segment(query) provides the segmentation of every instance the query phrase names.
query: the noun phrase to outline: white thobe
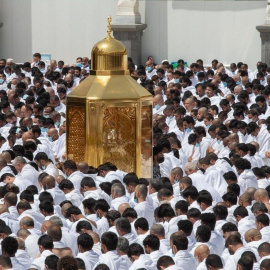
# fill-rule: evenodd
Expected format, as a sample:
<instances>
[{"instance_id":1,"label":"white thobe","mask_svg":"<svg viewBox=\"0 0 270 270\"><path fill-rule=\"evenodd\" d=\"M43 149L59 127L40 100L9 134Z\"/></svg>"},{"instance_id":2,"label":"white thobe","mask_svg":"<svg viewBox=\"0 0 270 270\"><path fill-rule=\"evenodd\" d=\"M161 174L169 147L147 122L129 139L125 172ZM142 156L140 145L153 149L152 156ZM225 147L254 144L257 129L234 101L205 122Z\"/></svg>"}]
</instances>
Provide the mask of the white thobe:
<instances>
[{"instance_id":1,"label":"white thobe","mask_svg":"<svg viewBox=\"0 0 270 270\"><path fill-rule=\"evenodd\" d=\"M28 164L26 164L22 169L22 171L17 175L22 177L22 179L26 179L28 180L34 185L39 188L40 187L38 181L39 172L35 170L35 168Z\"/></svg>"},{"instance_id":2,"label":"white thobe","mask_svg":"<svg viewBox=\"0 0 270 270\"><path fill-rule=\"evenodd\" d=\"M157 269L155 265L151 259L149 255L141 254L138 259L134 261L129 270L136 270L142 268L144 268L148 270L155 270Z\"/></svg>"},{"instance_id":3,"label":"white thobe","mask_svg":"<svg viewBox=\"0 0 270 270\"><path fill-rule=\"evenodd\" d=\"M59 171L57 167L52 163L50 163L43 172L47 173L55 178L59 175Z\"/></svg>"},{"instance_id":4,"label":"white thobe","mask_svg":"<svg viewBox=\"0 0 270 270\"><path fill-rule=\"evenodd\" d=\"M175 254L174 261L175 259L175 264L180 267L184 269L195 270L196 270L196 263L194 257L186 250L180 250Z\"/></svg>"},{"instance_id":5,"label":"white thobe","mask_svg":"<svg viewBox=\"0 0 270 270\"><path fill-rule=\"evenodd\" d=\"M79 207L83 199L83 197L79 191L75 189L72 190L72 191L66 194L65 195L66 199L71 201L73 205L77 206L78 207Z\"/></svg>"},{"instance_id":6,"label":"white thobe","mask_svg":"<svg viewBox=\"0 0 270 270\"><path fill-rule=\"evenodd\" d=\"M38 242L38 240L40 236L36 235L29 235L25 240L25 247L28 254L32 259L35 259L39 253Z\"/></svg>"},{"instance_id":7,"label":"white thobe","mask_svg":"<svg viewBox=\"0 0 270 270\"><path fill-rule=\"evenodd\" d=\"M116 251L110 251L106 253L99 256L99 260L98 261L94 267L93 269L95 269L97 265L102 264L106 264L109 268L111 270L126 270L126 260L121 257L117 255Z\"/></svg>"},{"instance_id":8,"label":"white thobe","mask_svg":"<svg viewBox=\"0 0 270 270\"><path fill-rule=\"evenodd\" d=\"M225 180L221 174L216 170L214 166L211 166L207 168L205 172L205 177L206 175L205 181L210 185L216 189L219 193L221 195L225 194L227 190L227 184Z\"/></svg>"},{"instance_id":9,"label":"white thobe","mask_svg":"<svg viewBox=\"0 0 270 270\"><path fill-rule=\"evenodd\" d=\"M206 190L210 192L214 201L217 202L223 201L222 200L220 194L209 184L204 180L206 179L205 175L195 172L197 173L190 174L189 176L192 180L192 185L196 187L199 193L202 190Z\"/></svg>"},{"instance_id":10,"label":"white thobe","mask_svg":"<svg viewBox=\"0 0 270 270\"><path fill-rule=\"evenodd\" d=\"M144 201L139 203L134 207L134 208L137 213L138 217L143 217L147 219L150 228L153 225L154 221L154 209L153 205L146 201Z\"/></svg>"},{"instance_id":11,"label":"white thobe","mask_svg":"<svg viewBox=\"0 0 270 270\"><path fill-rule=\"evenodd\" d=\"M236 252L232 255L230 255L226 262L224 269L225 270L229 270L236 269L237 264L239 259L240 259L242 254L246 251L251 251L252 253L252 249L247 247L240 247L240 248L236 250Z\"/></svg>"},{"instance_id":12,"label":"white thobe","mask_svg":"<svg viewBox=\"0 0 270 270\"><path fill-rule=\"evenodd\" d=\"M248 169L245 169L238 177L238 183L244 190L250 187L258 188L258 183L257 179L252 170Z\"/></svg>"},{"instance_id":13,"label":"white thobe","mask_svg":"<svg viewBox=\"0 0 270 270\"><path fill-rule=\"evenodd\" d=\"M249 216L242 218L238 223L238 231L244 239L245 232L249 230L249 229L256 228L254 221L249 218Z\"/></svg>"},{"instance_id":14,"label":"white thobe","mask_svg":"<svg viewBox=\"0 0 270 270\"><path fill-rule=\"evenodd\" d=\"M109 226L107 218L103 217L97 221L96 222L99 235L101 237L103 233L108 231L109 227Z\"/></svg>"},{"instance_id":15,"label":"white thobe","mask_svg":"<svg viewBox=\"0 0 270 270\"><path fill-rule=\"evenodd\" d=\"M267 226L263 227L260 231L260 232L262 235L262 240L266 242L270 242L270 226Z\"/></svg>"},{"instance_id":16,"label":"white thobe","mask_svg":"<svg viewBox=\"0 0 270 270\"><path fill-rule=\"evenodd\" d=\"M75 189L79 191L80 191L80 188L81 180L85 177L83 173L79 171L77 171L73 172L69 177L68 175L68 179L73 183Z\"/></svg>"},{"instance_id":17,"label":"white thobe","mask_svg":"<svg viewBox=\"0 0 270 270\"><path fill-rule=\"evenodd\" d=\"M48 256L53 255L54 255L51 251L47 250L44 250L41 255L41 256L35 259L32 263L30 268L32 268L40 270L44 270L45 268L45 260Z\"/></svg>"},{"instance_id":18,"label":"white thobe","mask_svg":"<svg viewBox=\"0 0 270 270\"><path fill-rule=\"evenodd\" d=\"M119 204L120 205L124 203L129 203L129 199L125 194L124 196L118 197L112 200L111 203L111 209L114 210L118 211Z\"/></svg>"},{"instance_id":19,"label":"white thobe","mask_svg":"<svg viewBox=\"0 0 270 270\"><path fill-rule=\"evenodd\" d=\"M32 260L28 254L27 254L25 250L18 249L15 255L15 256L20 263L21 264L26 268L24 269L29 269L32 262Z\"/></svg>"},{"instance_id":20,"label":"white thobe","mask_svg":"<svg viewBox=\"0 0 270 270\"><path fill-rule=\"evenodd\" d=\"M154 264L157 265L157 262L160 257L164 255L160 250L156 250L156 251L151 252L149 255Z\"/></svg>"},{"instance_id":21,"label":"white thobe","mask_svg":"<svg viewBox=\"0 0 270 270\"><path fill-rule=\"evenodd\" d=\"M99 259L99 255L92 250L88 251L87 251L83 253L77 253L79 254L75 257L77 258L81 258L84 262L86 267L86 270L91 270L98 261Z\"/></svg>"}]
</instances>

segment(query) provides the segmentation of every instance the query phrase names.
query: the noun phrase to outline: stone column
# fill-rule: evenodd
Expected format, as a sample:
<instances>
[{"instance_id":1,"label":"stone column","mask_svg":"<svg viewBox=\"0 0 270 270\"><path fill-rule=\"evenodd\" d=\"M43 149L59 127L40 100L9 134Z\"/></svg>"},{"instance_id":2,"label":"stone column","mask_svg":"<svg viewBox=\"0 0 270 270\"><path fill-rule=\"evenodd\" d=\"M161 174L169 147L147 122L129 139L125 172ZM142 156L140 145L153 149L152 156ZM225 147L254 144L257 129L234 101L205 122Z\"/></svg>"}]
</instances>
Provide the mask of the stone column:
<instances>
[{"instance_id":1,"label":"stone column","mask_svg":"<svg viewBox=\"0 0 270 270\"><path fill-rule=\"evenodd\" d=\"M261 42L261 61L267 64L268 66L270 63L270 0L268 0L266 14L265 24L263 25L256 26L256 29L260 32Z\"/></svg>"},{"instance_id":2,"label":"stone column","mask_svg":"<svg viewBox=\"0 0 270 270\"><path fill-rule=\"evenodd\" d=\"M116 19L114 24L112 24L112 29L114 37L120 41L124 44L128 52L128 56L132 58L134 63L138 65L141 64L142 59L141 58L141 38L143 34L143 30L146 29L147 25L141 23L141 16L139 12L139 4L138 0L118 0L118 11L116 15Z\"/></svg>"}]
</instances>

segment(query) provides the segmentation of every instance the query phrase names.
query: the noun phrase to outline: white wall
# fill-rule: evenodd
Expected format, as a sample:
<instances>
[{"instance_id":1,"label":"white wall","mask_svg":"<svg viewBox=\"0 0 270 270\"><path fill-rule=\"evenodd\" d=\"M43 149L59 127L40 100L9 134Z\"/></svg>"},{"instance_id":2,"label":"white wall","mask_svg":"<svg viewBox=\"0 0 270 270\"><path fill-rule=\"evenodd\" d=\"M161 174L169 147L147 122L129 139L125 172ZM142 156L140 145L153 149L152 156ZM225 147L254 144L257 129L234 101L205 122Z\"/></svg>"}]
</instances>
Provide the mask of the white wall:
<instances>
[{"instance_id":1,"label":"white wall","mask_svg":"<svg viewBox=\"0 0 270 270\"><path fill-rule=\"evenodd\" d=\"M201 57L207 65L215 58L224 63L242 61L247 62L252 69L260 58L260 46L261 42L259 34L255 27L264 23L267 1L152 1L140 1L140 10L143 20L148 26L143 35L142 46L143 62L151 54L157 62L166 59L170 61L177 61L180 57L191 63ZM78 56L90 56L92 47L101 39L106 37L107 16L111 15L114 20L117 9L117 0L0 0L0 21L5 24L0 30L0 57L12 57L18 62L29 60L34 52L50 53L53 59L63 60L67 63L72 64Z\"/></svg>"},{"instance_id":2,"label":"white wall","mask_svg":"<svg viewBox=\"0 0 270 270\"><path fill-rule=\"evenodd\" d=\"M145 19L148 26L143 37L143 55L144 59L149 55L153 55L156 60L160 61L164 59L171 61L176 61L181 58L185 59L189 64L196 61L199 58L203 59L205 64L210 63L215 58L224 63L228 63L240 61L248 63L251 68L255 68L256 63L261 57L261 42L259 33L256 29L257 25L264 24L267 1L146 1L145 6L145 13L149 15Z\"/></svg>"},{"instance_id":3,"label":"white wall","mask_svg":"<svg viewBox=\"0 0 270 270\"><path fill-rule=\"evenodd\" d=\"M32 53L31 48L31 37L32 33L31 28L31 1L25 0L0 0L0 21L4 24L2 28L0 28L0 58L13 58L17 62L23 62L28 60Z\"/></svg>"},{"instance_id":4,"label":"white wall","mask_svg":"<svg viewBox=\"0 0 270 270\"><path fill-rule=\"evenodd\" d=\"M32 26L32 51L44 53L49 53L52 55L52 59L63 60L67 63L72 64L78 56L91 56L91 51L96 42L107 36L107 16L110 15L114 18L117 10L117 0L72 0L32 0L32 21L35 22ZM42 12L37 12L38 9Z\"/></svg>"}]
</instances>

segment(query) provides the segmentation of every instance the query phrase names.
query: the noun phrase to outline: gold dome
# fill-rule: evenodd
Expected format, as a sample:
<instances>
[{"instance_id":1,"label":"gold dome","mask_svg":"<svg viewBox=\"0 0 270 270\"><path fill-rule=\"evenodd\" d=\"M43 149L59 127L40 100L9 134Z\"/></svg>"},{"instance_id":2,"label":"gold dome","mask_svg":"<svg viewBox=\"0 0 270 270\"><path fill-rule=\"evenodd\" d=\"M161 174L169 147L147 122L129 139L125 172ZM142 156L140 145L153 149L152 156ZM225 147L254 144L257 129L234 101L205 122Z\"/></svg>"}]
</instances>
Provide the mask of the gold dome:
<instances>
[{"instance_id":1,"label":"gold dome","mask_svg":"<svg viewBox=\"0 0 270 270\"><path fill-rule=\"evenodd\" d=\"M108 71L125 73L127 69L127 52L125 47L122 43L111 36L111 17L108 17L108 36L104 39L100 41L94 46L92 50L91 63L91 74L96 73L99 71Z\"/></svg>"}]
</instances>

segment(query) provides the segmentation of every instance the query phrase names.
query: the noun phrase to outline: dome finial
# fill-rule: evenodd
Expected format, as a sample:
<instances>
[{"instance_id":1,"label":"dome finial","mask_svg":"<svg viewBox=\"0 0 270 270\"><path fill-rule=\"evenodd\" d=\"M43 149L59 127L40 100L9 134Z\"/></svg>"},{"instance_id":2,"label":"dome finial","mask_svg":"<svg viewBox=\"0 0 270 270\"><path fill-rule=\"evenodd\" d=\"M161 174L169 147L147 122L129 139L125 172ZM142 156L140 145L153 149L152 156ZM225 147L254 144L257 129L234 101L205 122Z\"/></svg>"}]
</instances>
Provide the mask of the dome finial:
<instances>
[{"instance_id":1,"label":"dome finial","mask_svg":"<svg viewBox=\"0 0 270 270\"><path fill-rule=\"evenodd\" d=\"M107 34L108 32L108 37L111 37L111 23L112 19L111 16L108 16L107 18L108 24L107 28L108 26Z\"/></svg>"}]
</instances>

